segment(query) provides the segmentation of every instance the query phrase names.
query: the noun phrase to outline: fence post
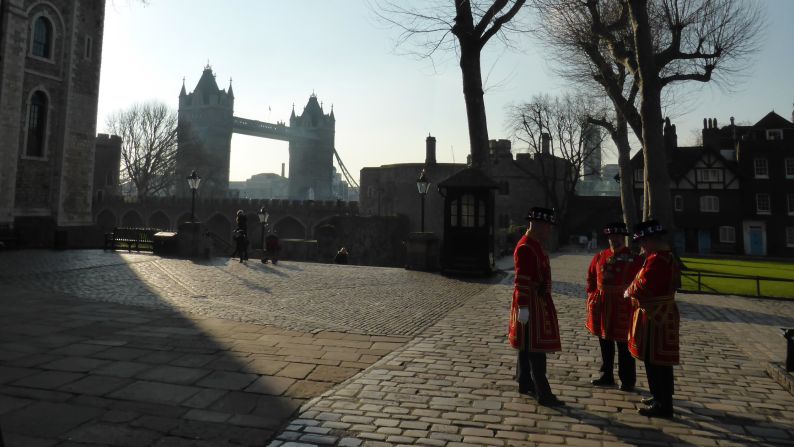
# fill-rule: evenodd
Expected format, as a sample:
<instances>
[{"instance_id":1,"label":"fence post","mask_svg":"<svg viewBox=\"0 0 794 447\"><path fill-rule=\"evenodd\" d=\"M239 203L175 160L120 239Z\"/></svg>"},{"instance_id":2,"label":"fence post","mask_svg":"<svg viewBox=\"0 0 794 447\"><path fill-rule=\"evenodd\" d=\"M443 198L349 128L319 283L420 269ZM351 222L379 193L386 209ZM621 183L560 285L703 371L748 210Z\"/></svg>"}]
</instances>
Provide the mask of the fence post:
<instances>
[{"instance_id":1,"label":"fence post","mask_svg":"<svg viewBox=\"0 0 794 447\"><path fill-rule=\"evenodd\" d=\"M756 286L757 296L761 297L760 286L760 277L756 277Z\"/></svg>"},{"instance_id":2,"label":"fence post","mask_svg":"<svg viewBox=\"0 0 794 447\"><path fill-rule=\"evenodd\" d=\"M699 293L701 290L701 273L702 272L698 271L698 279L697 283L698 291Z\"/></svg>"}]
</instances>

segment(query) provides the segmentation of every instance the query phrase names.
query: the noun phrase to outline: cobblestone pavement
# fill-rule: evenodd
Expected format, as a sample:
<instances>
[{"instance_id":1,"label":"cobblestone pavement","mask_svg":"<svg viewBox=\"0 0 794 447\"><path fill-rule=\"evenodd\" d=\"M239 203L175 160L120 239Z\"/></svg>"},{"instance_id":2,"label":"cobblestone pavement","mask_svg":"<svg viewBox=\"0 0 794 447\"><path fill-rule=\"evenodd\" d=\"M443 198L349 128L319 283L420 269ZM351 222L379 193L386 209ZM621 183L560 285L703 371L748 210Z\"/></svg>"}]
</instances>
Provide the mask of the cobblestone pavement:
<instances>
[{"instance_id":1,"label":"cobblestone pavement","mask_svg":"<svg viewBox=\"0 0 794 447\"><path fill-rule=\"evenodd\" d=\"M302 331L330 330L378 335L414 335L472 296L485 288L485 284L464 282L426 273L389 268L284 262L274 265L252 260L245 263L219 258L203 262L95 250L63 252L30 251L0 253L0 283L41 290L46 289L94 300L164 309L177 309L194 314L259 324L271 324L283 328Z\"/></svg>"},{"instance_id":2,"label":"cobblestone pavement","mask_svg":"<svg viewBox=\"0 0 794 447\"><path fill-rule=\"evenodd\" d=\"M416 444L438 446L508 445L554 445L601 446L634 445L765 446L794 445L794 398L764 372L769 360L781 361L785 344L776 327L794 324L794 303L719 296L679 295L682 318L682 364L676 368L676 417L671 420L651 420L635 413L642 392L648 393L642 365L638 365L638 393L624 393L615 388L593 388L588 381L596 376L600 361L596 339L586 334L584 323L583 275L590 255L565 255L552 258L552 275L557 279L554 296L561 324L563 352L550 356L549 375L552 388L567 405L556 410L537 406L533 400L517 394L513 377L515 354L506 342L506 319L512 287L497 284L479 294L402 347L381 359L368 369L304 405L299 416L271 444L283 447L331 443L342 446Z\"/></svg>"},{"instance_id":3,"label":"cobblestone pavement","mask_svg":"<svg viewBox=\"0 0 794 447\"><path fill-rule=\"evenodd\" d=\"M407 341L409 336L426 328L473 295L486 288L486 284L471 283L405 270L283 262L276 267L255 262L244 264L218 259L201 263L143 255L94 251L66 252L20 251L0 253L0 425L6 446L146 445L181 446L265 445L305 401L350 378Z\"/></svg>"}]
</instances>

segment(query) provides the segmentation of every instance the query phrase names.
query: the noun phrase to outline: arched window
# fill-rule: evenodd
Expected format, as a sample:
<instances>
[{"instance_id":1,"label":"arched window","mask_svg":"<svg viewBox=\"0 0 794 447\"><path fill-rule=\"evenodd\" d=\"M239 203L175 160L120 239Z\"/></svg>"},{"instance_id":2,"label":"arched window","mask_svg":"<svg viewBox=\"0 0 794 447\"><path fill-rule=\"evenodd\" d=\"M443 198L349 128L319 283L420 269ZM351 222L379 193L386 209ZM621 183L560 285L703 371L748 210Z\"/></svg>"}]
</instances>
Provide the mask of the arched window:
<instances>
[{"instance_id":1,"label":"arched window","mask_svg":"<svg viewBox=\"0 0 794 447\"><path fill-rule=\"evenodd\" d=\"M52 26L49 20L44 17L38 17L35 22L34 27L32 47L32 55L40 57L50 59L52 51Z\"/></svg>"},{"instance_id":2,"label":"arched window","mask_svg":"<svg viewBox=\"0 0 794 447\"><path fill-rule=\"evenodd\" d=\"M28 118L26 155L33 157L44 157L48 101L46 94L40 91L35 91L31 97Z\"/></svg>"}]
</instances>

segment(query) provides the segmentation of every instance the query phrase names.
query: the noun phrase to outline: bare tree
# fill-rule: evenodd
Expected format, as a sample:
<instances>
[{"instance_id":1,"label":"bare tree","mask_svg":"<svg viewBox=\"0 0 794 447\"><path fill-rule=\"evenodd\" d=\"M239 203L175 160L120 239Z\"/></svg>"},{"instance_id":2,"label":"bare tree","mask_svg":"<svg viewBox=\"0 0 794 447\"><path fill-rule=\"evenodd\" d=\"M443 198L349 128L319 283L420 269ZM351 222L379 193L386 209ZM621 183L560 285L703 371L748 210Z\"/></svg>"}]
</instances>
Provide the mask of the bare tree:
<instances>
[{"instance_id":1,"label":"bare tree","mask_svg":"<svg viewBox=\"0 0 794 447\"><path fill-rule=\"evenodd\" d=\"M122 139L122 180L132 183L137 190L138 199L143 199L166 191L173 185L177 150L177 113L162 103L154 101L135 105L117 112L107 117L106 128L109 133L119 135Z\"/></svg>"},{"instance_id":2,"label":"bare tree","mask_svg":"<svg viewBox=\"0 0 794 447\"><path fill-rule=\"evenodd\" d=\"M584 56L595 69L596 79L613 101L642 142L645 171L647 214L672 228L672 210L664 139L662 129L662 93L664 88L686 81L708 82L714 80L729 86L730 76L744 68L743 59L756 48L760 30L763 26L762 13L757 2L744 0L534 0L540 11L553 12L562 27L568 27L572 36L579 39L579 61ZM616 80L615 67L625 71L632 81L629 94L634 91L639 104L633 103Z\"/></svg>"},{"instance_id":3,"label":"bare tree","mask_svg":"<svg viewBox=\"0 0 794 447\"><path fill-rule=\"evenodd\" d=\"M421 6L407 6L404 1L373 0L375 13L383 20L401 30L399 44L414 45L414 54L424 58L431 58L439 51L453 51L459 58L467 116L472 162L473 166L482 167L487 159L489 143L481 66L481 54L486 44L495 36L505 45L512 46L510 35L526 31L517 15L525 8L525 0L493 0L489 1L463 0L423 1Z\"/></svg>"},{"instance_id":4,"label":"bare tree","mask_svg":"<svg viewBox=\"0 0 794 447\"><path fill-rule=\"evenodd\" d=\"M536 95L528 102L511 106L508 110L512 136L515 141L525 144L536 162L534 170L524 170L527 174L545 193L546 206L556 208L560 221L565 221L568 205L574 194L579 181L590 173L584 172L586 163L596 150L600 150L604 135L600 128L588 122L588 117L595 114L595 105L584 96L574 96L569 94L561 97L552 97L548 95Z\"/></svg>"}]
</instances>

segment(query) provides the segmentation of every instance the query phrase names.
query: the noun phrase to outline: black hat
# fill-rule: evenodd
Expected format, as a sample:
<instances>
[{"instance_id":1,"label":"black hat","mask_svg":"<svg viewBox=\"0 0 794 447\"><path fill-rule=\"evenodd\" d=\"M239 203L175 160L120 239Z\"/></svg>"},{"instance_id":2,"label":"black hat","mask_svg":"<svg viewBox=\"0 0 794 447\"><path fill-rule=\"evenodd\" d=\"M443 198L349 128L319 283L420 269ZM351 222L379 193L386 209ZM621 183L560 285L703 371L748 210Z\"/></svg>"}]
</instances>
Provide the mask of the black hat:
<instances>
[{"instance_id":1,"label":"black hat","mask_svg":"<svg viewBox=\"0 0 794 447\"><path fill-rule=\"evenodd\" d=\"M633 238L634 242L647 237L653 236L660 235L668 233L657 220L652 220L642 222L634 226Z\"/></svg>"},{"instance_id":2,"label":"black hat","mask_svg":"<svg viewBox=\"0 0 794 447\"><path fill-rule=\"evenodd\" d=\"M603 227L603 233L606 235L628 235L629 233L626 224L622 222L613 222L608 224Z\"/></svg>"},{"instance_id":3,"label":"black hat","mask_svg":"<svg viewBox=\"0 0 794 447\"><path fill-rule=\"evenodd\" d=\"M531 221L538 221L556 225L556 214L554 210L540 207L534 207L528 212L527 219Z\"/></svg>"}]
</instances>

